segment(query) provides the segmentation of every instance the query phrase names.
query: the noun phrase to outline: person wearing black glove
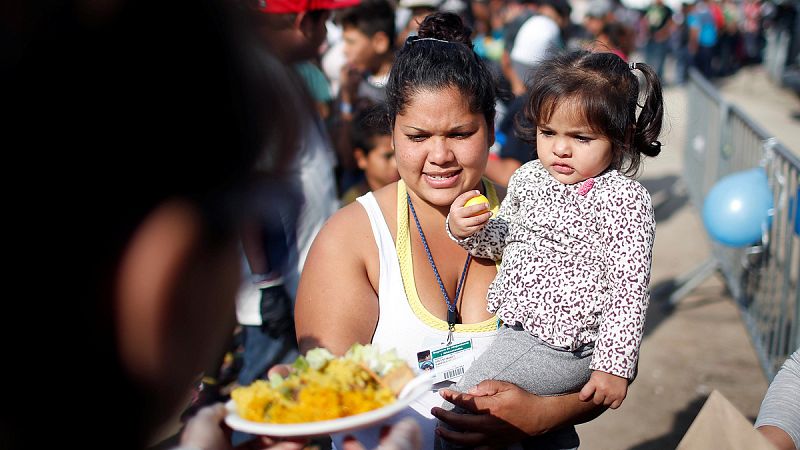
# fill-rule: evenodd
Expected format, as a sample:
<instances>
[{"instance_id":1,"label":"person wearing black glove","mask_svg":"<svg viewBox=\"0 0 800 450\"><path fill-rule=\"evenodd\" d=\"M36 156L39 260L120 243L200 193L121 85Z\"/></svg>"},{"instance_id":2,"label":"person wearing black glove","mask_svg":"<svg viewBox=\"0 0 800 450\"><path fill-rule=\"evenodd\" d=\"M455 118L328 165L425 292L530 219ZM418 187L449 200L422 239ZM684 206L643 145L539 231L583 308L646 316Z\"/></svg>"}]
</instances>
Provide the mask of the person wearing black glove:
<instances>
[{"instance_id":1,"label":"person wearing black glove","mask_svg":"<svg viewBox=\"0 0 800 450\"><path fill-rule=\"evenodd\" d=\"M256 276L253 278L260 278L260 281L255 281L256 286L260 289L260 300L261 330L273 338L277 339L283 336L295 336L293 313L293 303L284 285L282 277L275 277L271 278L267 275Z\"/></svg>"}]
</instances>

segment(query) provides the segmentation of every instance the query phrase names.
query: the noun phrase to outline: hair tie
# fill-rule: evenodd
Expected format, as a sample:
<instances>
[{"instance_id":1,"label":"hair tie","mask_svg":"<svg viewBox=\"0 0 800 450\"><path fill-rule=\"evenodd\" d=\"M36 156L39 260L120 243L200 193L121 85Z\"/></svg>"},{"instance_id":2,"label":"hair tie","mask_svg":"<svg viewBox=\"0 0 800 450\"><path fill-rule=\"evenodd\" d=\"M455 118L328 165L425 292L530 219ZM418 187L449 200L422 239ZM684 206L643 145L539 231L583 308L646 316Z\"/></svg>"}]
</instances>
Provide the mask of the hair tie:
<instances>
[{"instance_id":1,"label":"hair tie","mask_svg":"<svg viewBox=\"0 0 800 450\"><path fill-rule=\"evenodd\" d=\"M659 149L662 147L662 143L659 141L655 141L651 143L650 142L650 147L661 150Z\"/></svg>"},{"instance_id":2,"label":"hair tie","mask_svg":"<svg viewBox=\"0 0 800 450\"><path fill-rule=\"evenodd\" d=\"M413 36L409 36L406 40L406 45L409 45L419 41L432 41L444 43L452 43L449 41L435 38L429 37L422 38L417 35Z\"/></svg>"},{"instance_id":3,"label":"hair tie","mask_svg":"<svg viewBox=\"0 0 800 450\"><path fill-rule=\"evenodd\" d=\"M637 63L636 62L632 62L629 64L630 70L636 70Z\"/></svg>"}]
</instances>

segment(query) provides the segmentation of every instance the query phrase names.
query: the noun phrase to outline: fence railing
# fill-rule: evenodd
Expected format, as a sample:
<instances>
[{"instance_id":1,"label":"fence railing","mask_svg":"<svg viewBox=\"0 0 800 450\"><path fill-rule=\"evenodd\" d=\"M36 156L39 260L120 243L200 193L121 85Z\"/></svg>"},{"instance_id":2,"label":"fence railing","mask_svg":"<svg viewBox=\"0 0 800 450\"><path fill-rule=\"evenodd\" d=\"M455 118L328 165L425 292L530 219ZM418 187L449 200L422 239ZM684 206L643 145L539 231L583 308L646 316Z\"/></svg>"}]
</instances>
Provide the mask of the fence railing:
<instances>
[{"instance_id":1,"label":"fence railing","mask_svg":"<svg viewBox=\"0 0 800 450\"><path fill-rule=\"evenodd\" d=\"M800 178L800 160L740 109L722 99L717 89L693 68L689 75L687 135L684 158L684 179L692 204L701 212L705 197L718 180L729 173L759 167L765 168L773 196L772 225L764 231L761 242L744 248L731 248L712 241L712 258L678 279L678 288L670 296L670 302L675 303L710 275L718 271L724 276L727 287L739 306L744 320L765 373L770 380L783 362L800 344L800 237L797 233L797 214Z\"/></svg>"}]
</instances>

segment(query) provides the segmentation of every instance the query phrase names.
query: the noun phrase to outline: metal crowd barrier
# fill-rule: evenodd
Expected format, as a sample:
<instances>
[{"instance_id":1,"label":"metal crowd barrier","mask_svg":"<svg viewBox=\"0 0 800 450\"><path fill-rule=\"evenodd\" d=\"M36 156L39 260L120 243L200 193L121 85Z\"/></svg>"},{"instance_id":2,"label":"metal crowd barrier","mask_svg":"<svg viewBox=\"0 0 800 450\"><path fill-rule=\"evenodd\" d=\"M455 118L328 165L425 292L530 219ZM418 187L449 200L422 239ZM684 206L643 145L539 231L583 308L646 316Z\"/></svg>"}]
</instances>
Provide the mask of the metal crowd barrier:
<instances>
[{"instance_id":1,"label":"metal crowd barrier","mask_svg":"<svg viewBox=\"0 0 800 450\"><path fill-rule=\"evenodd\" d=\"M723 275L728 289L737 303L767 378L771 380L785 359L800 346L800 292L798 281L800 274L800 238L796 232L798 185L800 181L800 160L737 107L723 100L717 90L697 71L691 68L688 85L688 122L684 161L684 177L690 200L699 213L702 209L704 198L719 179L730 173L757 167L765 167L773 197L774 206L771 226L764 231L761 242L745 248L731 248L712 241L712 258L675 281L677 288L670 297L670 303L674 304L705 279L718 271Z\"/></svg>"}]
</instances>

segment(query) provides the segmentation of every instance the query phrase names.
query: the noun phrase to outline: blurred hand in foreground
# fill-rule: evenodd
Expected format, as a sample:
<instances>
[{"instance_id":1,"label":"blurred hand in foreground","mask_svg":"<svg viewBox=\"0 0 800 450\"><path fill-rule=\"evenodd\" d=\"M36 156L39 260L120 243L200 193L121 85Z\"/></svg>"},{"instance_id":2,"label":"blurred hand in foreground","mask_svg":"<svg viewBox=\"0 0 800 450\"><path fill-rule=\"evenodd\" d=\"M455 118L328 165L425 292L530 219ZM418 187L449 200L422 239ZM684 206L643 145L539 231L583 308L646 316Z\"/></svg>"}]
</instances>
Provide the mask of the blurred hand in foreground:
<instances>
[{"instance_id":1,"label":"blurred hand in foreground","mask_svg":"<svg viewBox=\"0 0 800 450\"><path fill-rule=\"evenodd\" d=\"M412 418L405 418L394 425L386 436L381 441L379 446L380 450L420 450L422 447L422 439L421 430L418 424ZM358 441L350 436L345 438L343 445L344 450L365 450L364 446Z\"/></svg>"}]
</instances>

